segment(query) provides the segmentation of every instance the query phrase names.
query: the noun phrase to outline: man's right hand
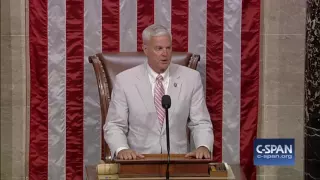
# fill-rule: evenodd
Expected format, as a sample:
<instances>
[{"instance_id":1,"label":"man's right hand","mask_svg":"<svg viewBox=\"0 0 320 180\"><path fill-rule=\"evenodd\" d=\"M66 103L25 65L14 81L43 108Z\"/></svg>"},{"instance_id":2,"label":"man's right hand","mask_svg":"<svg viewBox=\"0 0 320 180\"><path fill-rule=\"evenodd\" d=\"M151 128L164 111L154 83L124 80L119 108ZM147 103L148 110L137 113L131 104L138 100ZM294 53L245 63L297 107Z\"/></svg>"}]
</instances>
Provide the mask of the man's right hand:
<instances>
[{"instance_id":1,"label":"man's right hand","mask_svg":"<svg viewBox=\"0 0 320 180\"><path fill-rule=\"evenodd\" d=\"M123 160L130 160L140 158L144 158L144 156L143 155L136 152L130 149L124 149L120 151L119 151L117 155L117 158Z\"/></svg>"}]
</instances>

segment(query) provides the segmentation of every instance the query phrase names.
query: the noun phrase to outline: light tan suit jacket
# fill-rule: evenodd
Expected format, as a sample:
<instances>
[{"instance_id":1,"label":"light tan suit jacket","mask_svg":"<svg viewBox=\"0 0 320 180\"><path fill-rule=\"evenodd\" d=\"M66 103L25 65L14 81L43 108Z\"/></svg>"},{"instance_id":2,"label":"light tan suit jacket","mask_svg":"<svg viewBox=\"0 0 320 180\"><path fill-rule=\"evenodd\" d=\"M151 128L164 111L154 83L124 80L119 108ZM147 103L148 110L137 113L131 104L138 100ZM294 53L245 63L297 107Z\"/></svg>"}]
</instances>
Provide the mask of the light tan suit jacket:
<instances>
[{"instance_id":1,"label":"light tan suit jacket","mask_svg":"<svg viewBox=\"0 0 320 180\"><path fill-rule=\"evenodd\" d=\"M116 77L111 97L111 100L104 129L104 137L109 146L112 155L114 155L117 149L121 147L127 147L139 153L147 154L154 153L167 153L166 140L166 127L165 122L162 127L158 120L153 98L151 86L148 76L146 63L135 67L118 74ZM187 131L187 127L189 128L196 148L200 146L207 146L212 153L213 141L213 130L212 125L205 101L202 84L199 72L198 72L187 67L171 63L169 67L169 72L170 80L167 94L171 97L171 108L169 109L170 153L184 154L190 151L188 142Z\"/></svg>"}]
</instances>

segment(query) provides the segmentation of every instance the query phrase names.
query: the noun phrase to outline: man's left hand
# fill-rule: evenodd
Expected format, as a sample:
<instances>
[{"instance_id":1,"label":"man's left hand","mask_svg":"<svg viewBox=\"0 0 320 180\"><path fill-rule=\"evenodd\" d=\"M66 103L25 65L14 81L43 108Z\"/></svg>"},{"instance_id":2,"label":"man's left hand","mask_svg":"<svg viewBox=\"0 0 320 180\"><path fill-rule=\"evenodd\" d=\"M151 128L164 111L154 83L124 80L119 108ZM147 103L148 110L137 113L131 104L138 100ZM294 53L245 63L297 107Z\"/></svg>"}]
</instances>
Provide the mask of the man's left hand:
<instances>
[{"instance_id":1,"label":"man's left hand","mask_svg":"<svg viewBox=\"0 0 320 180\"><path fill-rule=\"evenodd\" d=\"M187 153L185 157L193 157L199 159L204 159L202 158L209 159L210 159L210 155L211 156L209 151L208 148L204 147L205 146L202 146L198 147L195 151Z\"/></svg>"}]
</instances>

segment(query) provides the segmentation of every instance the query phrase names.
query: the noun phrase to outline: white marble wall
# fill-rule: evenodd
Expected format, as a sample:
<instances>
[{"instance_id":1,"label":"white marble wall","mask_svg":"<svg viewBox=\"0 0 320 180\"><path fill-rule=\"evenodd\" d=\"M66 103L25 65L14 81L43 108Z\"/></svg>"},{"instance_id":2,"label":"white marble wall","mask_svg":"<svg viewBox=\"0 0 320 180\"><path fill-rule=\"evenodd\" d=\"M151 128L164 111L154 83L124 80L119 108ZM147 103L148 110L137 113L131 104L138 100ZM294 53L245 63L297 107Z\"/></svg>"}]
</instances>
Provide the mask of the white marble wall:
<instances>
[{"instance_id":1,"label":"white marble wall","mask_svg":"<svg viewBox=\"0 0 320 180\"><path fill-rule=\"evenodd\" d=\"M303 117L304 93L304 85L305 23L305 18L306 2L303 0L262 0L261 25L261 63L260 102L261 106L260 110L259 127L258 136L262 138L295 138L296 146L296 165L293 167L277 167L267 166L259 168L259 179L264 180L275 180L279 179L288 180L302 180L304 167L304 121Z\"/></svg>"},{"instance_id":2,"label":"white marble wall","mask_svg":"<svg viewBox=\"0 0 320 180\"><path fill-rule=\"evenodd\" d=\"M26 59L27 55L26 44L27 39L26 32L26 0L1 0L1 108L1 180L16 180L25 179L27 172L26 173L27 153L27 135L27 117L29 106L27 102L27 91L28 85L27 68L28 64Z\"/></svg>"}]
</instances>

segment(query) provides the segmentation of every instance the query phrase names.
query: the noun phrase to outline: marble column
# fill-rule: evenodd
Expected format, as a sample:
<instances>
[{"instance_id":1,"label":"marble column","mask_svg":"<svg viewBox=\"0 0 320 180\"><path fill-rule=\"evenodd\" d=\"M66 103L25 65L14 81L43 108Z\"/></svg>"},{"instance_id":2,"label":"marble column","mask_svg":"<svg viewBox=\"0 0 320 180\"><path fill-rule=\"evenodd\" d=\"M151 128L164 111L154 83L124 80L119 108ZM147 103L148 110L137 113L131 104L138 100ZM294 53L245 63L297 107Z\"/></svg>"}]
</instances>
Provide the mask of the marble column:
<instances>
[{"instance_id":1,"label":"marble column","mask_svg":"<svg viewBox=\"0 0 320 180\"><path fill-rule=\"evenodd\" d=\"M320 17L320 0L309 0L307 1L306 22L306 46L305 79L305 180L320 179Z\"/></svg>"}]
</instances>

